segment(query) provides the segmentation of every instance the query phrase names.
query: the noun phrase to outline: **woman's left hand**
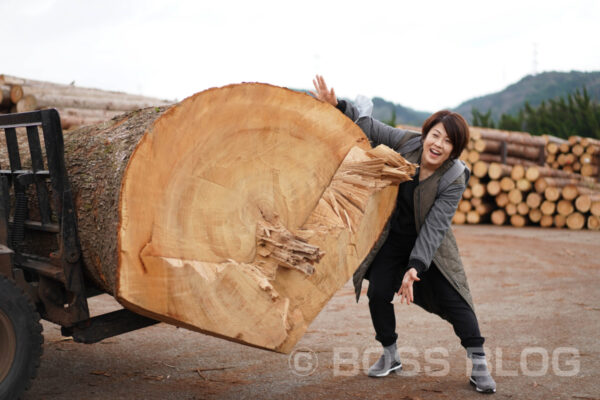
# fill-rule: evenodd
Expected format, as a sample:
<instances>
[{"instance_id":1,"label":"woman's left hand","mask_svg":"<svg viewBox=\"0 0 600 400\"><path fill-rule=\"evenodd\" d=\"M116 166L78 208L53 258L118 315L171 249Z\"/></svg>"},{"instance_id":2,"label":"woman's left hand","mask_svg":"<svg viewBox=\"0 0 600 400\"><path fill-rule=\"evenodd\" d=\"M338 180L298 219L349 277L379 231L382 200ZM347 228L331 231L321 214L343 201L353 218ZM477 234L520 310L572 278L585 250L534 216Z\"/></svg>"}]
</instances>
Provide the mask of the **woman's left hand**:
<instances>
[{"instance_id":1,"label":"woman's left hand","mask_svg":"<svg viewBox=\"0 0 600 400\"><path fill-rule=\"evenodd\" d=\"M402 283L401 287L398 293L401 297L401 304L405 299L408 306L414 301L413 290L413 282L421 280L417 275L417 270L414 268L410 268L405 274Z\"/></svg>"}]
</instances>

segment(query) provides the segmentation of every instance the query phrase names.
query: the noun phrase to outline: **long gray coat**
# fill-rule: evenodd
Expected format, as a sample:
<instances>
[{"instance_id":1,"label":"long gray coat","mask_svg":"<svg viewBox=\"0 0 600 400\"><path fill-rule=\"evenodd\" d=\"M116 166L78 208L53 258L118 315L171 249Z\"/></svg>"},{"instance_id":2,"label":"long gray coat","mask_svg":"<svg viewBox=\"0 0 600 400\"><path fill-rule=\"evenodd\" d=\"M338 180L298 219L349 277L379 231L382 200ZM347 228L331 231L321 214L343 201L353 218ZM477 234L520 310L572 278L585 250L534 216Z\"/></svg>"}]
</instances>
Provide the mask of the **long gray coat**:
<instances>
[{"instance_id":1,"label":"long gray coat","mask_svg":"<svg viewBox=\"0 0 600 400\"><path fill-rule=\"evenodd\" d=\"M433 261L443 275L465 300L474 311L474 308L466 277L454 236L450 227L452 218L465 189L469 174L468 168L456 178L450 173L454 164L461 161L449 159L428 178L420 182L414 191L415 221L418 235L410 257L421 260L428 268ZM358 110L348 102L345 114L359 125L373 145L385 144L398 152L413 163L420 163L422 148L419 133L390 127L370 117L359 117ZM370 265L389 234L390 221L368 256L354 273L353 279L357 302L360 296L363 279ZM440 310L435 303L433 293L424 293L425 300L424 309L439 314ZM452 176L452 182L443 182ZM445 188L440 192L439 187Z\"/></svg>"}]
</instances>

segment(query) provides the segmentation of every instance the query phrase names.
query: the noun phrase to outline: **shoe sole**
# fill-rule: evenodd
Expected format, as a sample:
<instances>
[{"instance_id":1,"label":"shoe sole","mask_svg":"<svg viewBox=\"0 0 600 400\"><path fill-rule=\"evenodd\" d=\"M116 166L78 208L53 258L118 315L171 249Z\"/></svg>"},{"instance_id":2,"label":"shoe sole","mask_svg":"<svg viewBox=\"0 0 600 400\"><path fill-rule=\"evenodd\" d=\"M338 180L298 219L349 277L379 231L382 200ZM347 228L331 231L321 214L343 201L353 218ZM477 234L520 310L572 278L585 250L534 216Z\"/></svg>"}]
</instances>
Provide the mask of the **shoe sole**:
<instances>
[{"instance_id":1,"label":"shoe sole","mask_svg":"<svg viewBox=\"0 0 600 400\"><path fill-rule=\"evenodd\" d=\"M393 371L400 372L399 369L400 371L402 367L402 363L398 365L393 367L382 373L378 374L368 374L369 377L373 377L375 378L388 376L390 372L395 372Z\"/></svg>"},{"instance_id":2,"label":"shoe sole","mask_svg":"<svg viewBox=\"0 0 600 400\"><path fill-rule=\"evenodd\" d=\"M496 392L496 389L488 389L484 390L477 387L476 383L471 377L469 381L472 386L474 386L475 390L480 393L487 394L492 394Z\"/></svg>"}]
</instances>

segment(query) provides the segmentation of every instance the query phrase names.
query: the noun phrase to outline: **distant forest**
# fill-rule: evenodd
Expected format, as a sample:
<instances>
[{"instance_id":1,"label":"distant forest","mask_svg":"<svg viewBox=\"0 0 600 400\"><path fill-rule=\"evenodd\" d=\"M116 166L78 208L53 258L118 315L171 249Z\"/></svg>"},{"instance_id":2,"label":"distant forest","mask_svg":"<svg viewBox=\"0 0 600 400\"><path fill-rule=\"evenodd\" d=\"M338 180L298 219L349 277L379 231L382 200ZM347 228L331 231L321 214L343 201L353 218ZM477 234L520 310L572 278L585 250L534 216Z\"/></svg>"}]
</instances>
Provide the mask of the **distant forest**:
<instances>
[{"instance_id":1,"label":"distant forest","mask_svg":"<svg viewBox=\"0 0 600 400\"><path fill-rule=\"evenodd\" d=\"M573 135L600 139L600 104L591 98L586 88L584 86L581 90L577 90L573 93L569 93L566 97L560 97L541 101L540 106L532 106L527 100L516 114L503 113L496 122L492 116L492 110L488 109L485 114L473 106L471 110L472 118L472 125L517 131L525 131L536 135L547 134L562 138L566 138Z\"/></svg>"}]
</instances>

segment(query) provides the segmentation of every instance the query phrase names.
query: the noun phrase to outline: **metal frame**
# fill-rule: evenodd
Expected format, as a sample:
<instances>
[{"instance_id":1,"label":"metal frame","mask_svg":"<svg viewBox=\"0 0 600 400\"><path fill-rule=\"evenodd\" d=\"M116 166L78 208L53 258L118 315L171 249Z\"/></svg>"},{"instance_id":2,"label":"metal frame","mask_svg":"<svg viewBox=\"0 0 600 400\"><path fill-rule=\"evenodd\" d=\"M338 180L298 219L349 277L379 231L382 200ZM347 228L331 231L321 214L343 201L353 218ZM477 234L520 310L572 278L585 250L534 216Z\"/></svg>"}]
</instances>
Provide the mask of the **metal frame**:
<instances>
[{"instance_id":1,"label":"metal frame","mask_svg":"<svg viewBox=\"0 0 600 400\"><path fill-rule=\"evenodd\" d=\"M0 273L14 280L34 301L42 318L61 325L63 335L72 335L77 342L93 343L106 338L154 324L158 321L144 317L124 309L90 319L87 298L102 293L91 286L86 289L84 278L80 244L78 235L76 211L65 165L63 135L58 112L54 109L22 113L0 115L0 130L4 131L10 167L6 170L0 164ZM26 237L33 229L37 235L56 237L58 246L49 256L27 253ZM30 169L23 169L18 142L19 134L16 128L25 128L31 162ZM28 218L34 191L36 195L39 220L35 221ZM46 154L44 159L41 145L39 128L42 129Z\"/></svg>"}]
</instances>

